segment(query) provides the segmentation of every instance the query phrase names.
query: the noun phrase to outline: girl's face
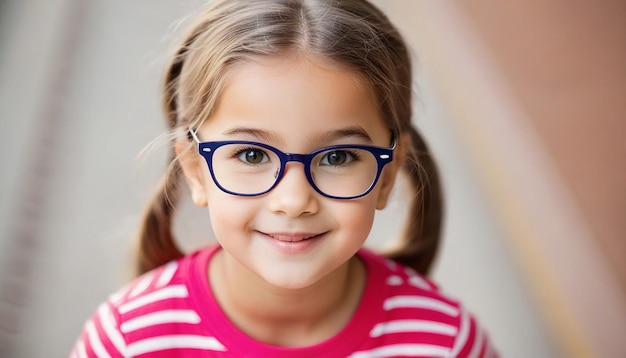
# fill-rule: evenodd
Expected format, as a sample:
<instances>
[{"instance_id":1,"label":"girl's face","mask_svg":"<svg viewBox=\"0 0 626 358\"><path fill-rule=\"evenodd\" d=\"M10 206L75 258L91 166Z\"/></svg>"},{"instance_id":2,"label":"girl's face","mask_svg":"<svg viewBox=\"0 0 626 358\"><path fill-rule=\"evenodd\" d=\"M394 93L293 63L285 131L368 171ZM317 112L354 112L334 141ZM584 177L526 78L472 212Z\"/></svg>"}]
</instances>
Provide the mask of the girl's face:
<instances>
[{"instance_id":1,"label":"girl's face","mask_svg":"<svg viewBox=\"0 0 626 358\"><path fill-rule=\"evenodd\" d=\"M300 162L288 162L283 177L275 188L264 195L253 197L234 196L219 189L212 179L205 161L199 156L194 154L184 157L181 161L195 203L201 206L208 205L211 222L216 237L225 252L224 258L229 264L253 273L273 286L293 289L311 286L346 263L364 243L372 226L375 210L384 207L403 156L403 146L400 142L395 151L396 159L386 166L375 188L364 197L350 200L331 199L318 194L309 183ZM232 68L215 113L198 131L198 137L203 141L243 140L268 144L286 153L309 153L323 147L341 144L371 145L389 147L391 139L390 129L384 124L369 86L359 75L332 62L315 56L296 55L283 57L264 57Z\"/></svg>"}]
</instances>

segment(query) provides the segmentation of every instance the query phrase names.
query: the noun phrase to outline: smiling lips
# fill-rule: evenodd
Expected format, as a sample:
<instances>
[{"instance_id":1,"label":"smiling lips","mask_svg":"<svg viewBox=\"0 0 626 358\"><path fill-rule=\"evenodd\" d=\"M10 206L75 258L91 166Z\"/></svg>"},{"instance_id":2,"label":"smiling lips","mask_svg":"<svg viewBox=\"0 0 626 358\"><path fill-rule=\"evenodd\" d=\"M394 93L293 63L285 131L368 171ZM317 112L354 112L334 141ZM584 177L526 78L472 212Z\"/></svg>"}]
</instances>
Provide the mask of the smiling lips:
<instances>
[{"instance_id":1,"label":"smiling lips","mask_svg":"<svg viewBox=\"0 0 626 358\"><path fill-rule=\"evenodd\" d=\"M297 242L306 240L320 236L321 234L294 233L275 233L271 234L267 233L264 234L276 240L286 242Z\"/></svg>"}]
</instances>

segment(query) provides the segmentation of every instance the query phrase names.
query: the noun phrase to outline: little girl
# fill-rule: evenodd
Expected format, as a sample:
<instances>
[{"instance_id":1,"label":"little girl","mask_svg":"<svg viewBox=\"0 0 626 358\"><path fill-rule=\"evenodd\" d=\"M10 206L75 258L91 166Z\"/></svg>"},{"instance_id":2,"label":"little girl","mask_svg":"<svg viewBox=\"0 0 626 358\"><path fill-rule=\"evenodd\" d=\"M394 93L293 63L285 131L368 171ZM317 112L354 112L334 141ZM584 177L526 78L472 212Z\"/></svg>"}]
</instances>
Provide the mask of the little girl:
<instances>
[{"instance_id":1,"label":"little girl","mask_svg":"<svg viewBox=\"0 0 626 358\"><path fill-rule=\"evenodd\" d=\"M403 39L384 14L364 0L218 0L205 9L183 39L165 74L164 107L172 137L171 163L162 186L147 211L140 236L139 277L102 304L87 323L70 356L77 357L497 357L484 333L463 306L442 294L434 283L425 278L437 252L443 206L435 164L419 132L411 125L411 62ZM412 187L408 224L396 250L383 255L363 248L377 210L385 207L397 175L401 171L408 177ZM171 229L179 185L186 183L195 204L207 209L218 244L184 255L176 246Z\"/></svg>"}]
</instances>

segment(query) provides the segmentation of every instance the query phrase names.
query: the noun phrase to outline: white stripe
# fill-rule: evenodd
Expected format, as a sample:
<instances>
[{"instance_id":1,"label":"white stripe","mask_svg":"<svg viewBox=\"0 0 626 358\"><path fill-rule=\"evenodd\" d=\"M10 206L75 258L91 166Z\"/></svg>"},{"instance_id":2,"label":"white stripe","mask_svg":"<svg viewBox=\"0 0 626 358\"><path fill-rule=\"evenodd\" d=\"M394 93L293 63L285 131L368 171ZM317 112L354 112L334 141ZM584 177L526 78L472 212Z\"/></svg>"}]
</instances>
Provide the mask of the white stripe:
<instances>
[{"instance_id":1,"label":"white stripe","mask_svg":"<svg viewBox=\"0 0 626 358\"><path fill-rule=\"evenodd\" d=\"M387 276L386 283L387 285L392 286L398 286L403 284L404 282L402 278L400 276L396 275L392 275L388 277Z\"/></svg>"},{"instance_id":2,"label":"white stripe","mask_svg":"<svg viewBox=\"0 0 626 358\"><path fill-rule=\"evenodd\" d=\"M370 358L393 357L401 356L420 357L446 357L450 352L448 348L438 346L419 344L399 344L395 345L390 345L381 347L367 351L356 352L349 356L351 358Z\"/></svg>"},{"instance_id":3,"label":"white stripe","mask_svg":"<svg viewBox=\"0 0 626 358\"><path fill-rule=\"evenodd\" d=\"M94 323L91 320L87 323L86 328L90 344L95 354L100 358L110 358L110 356L104 347L101 341L97 331Z\"/></svg>"},{"instance_id":4,"label":"white stripe","mask_svg":"<svg viewBox=\"0 0 626 358\"><path fill-rule=\"evenodd\" d=\"M430 291L432 290L432 286L425 280L419 276L410 276L409 280L409 284L418 288L419 288Z\"/></svg>"},{"instance_id":5,"label":"white stripe","mask_svg":"<svg viewBox=\"0 0 626 358\"><path fill-rule=\"evenodd\" d=\"M395 261L388 259L385 260L385 261L387 265L390 270L395 271L397 270L397 263Z\"/></svg>"},{"instance_id":6,"label":"white stripe","mask_svg":"<svg viewBox=\"0 0 626 358\"><path fill-rule=\"evenodd\" d=\"M416 272L416 271L410 268L405 268L405 272L409 277L409 283L414 286L420 288L431 291L433 288L433 286Z\"/></svg>"},{"instance_id":7,"label":"white stripe","mask_svg":"<svg viewBox=\"0 0 626 358\"><path fill-rule=\"evenodd\" d=\"M370 337L378 337L386 334L406 332L423 332L454 336L457 332L457 328L451 325L437 322L420 320L396 320L377 324L370 332Z\"/></svg>"},{"instance_id":8,"label":"white stripe","mask_svg":"<svg viewBox=\"0 0 626 358\"><path fill-rule=\"evenodd\" d=\"M178 267L178 263L175 261L171 261L167 264L166 264L158 280L157 281L156 286L157 288L162 287L166 285L170 282Z\"/></svg>"},{"instance_id":9,"label":"white stripe","mask_svg":"<svg viewBox=\"0 0 626 358\"><path fill-rule=\"evenodd\" d=\"M107 304L102 304L99 309L98 312L101 324L106 334L109 339L113 344L120 354L126 357L126 345L123 337L119 331L117 330L115 321L109 308Z\"/></svg>"},{"instance_id":10,"label":"white stripe","mask_svg":"<svg viewBox=\"0 0 626 358\"><path fill-rule=\"evenodd\" d=\"M153 279L153 274L149 273L144 275L134 287L130 293L128 298L133 298L135 297L146 290L152 281Z\"/></svg>"},{"instance_id":11,"label":"white stripe","mask_svg":"<svg viewBox=\"0 0 626 358\"><path fill-rule=\"evenodd\" d=\"M460 328L458 336L457 336L451 353L453 357L456 357L462 349L465 344L469 334L470 324L468 315L465 309L461 308Z\"/></svg>"},{"instance_id":12,"label":"white stripe","mask_svg":"<svg viewBox=\"0 0 626 358\"><path fill-rule=\"evenodd\" d=\"M120 301L128 291L130 289L130 285L127 285L115 293L110 296L110 301L115 304L119 303Z\"/></svg>"},{"instance_id":13,"label":"white stripe","mask_svg":"<svg viewBox=\"0 0 626 358\"><path fill-rule=\"evenodd\" d=\"M175 286L171 286L155 291L123 304L119 308L119 312L123 314L138 308L145 305L155 302L172 298L183 298L189 296L185 285L177 285Z\"/></svg>"},{"instance_id":14,"label":"white stripe","mask_svg":"<svg viewBox=\"0 0 626 358\"><path fill-rule=\"evenodd\" d=\"M482 348L484 339L483 332L481 328L477 327L475 338L473 344L473 346L468 356L468 358L478 358Z\"/></svg>"},{"instance_id":15,"label":"white stripe","mask_svg":"<svg viewBox=\"0 0 626 358\"><path fill-rule=\"evenodd\" d=\"M132 356L136 356L141 354L175 348L191 348L218 351L226 351L226 348L218 341L213 337L194 335L169 335L150 338L138 341L128 346L128 353Z\"/></svg>"},{"instance_id":16,"label":"white stripe","mask_svg":"<svg viewBox=\"0 0 626 358\"><path fill-rule=\"evenodd\" d=\"M84 343L81 338L77 344L77 353L79 358L88 358L87 355L86 348Z\"/></svg>"},{"instance_id":17,"label":"white stripe","mask_svg":"<svg viewBox=\"0 0 626 358\"><path fill-rule=\"evenodd\" d=\"M163 310L141 316L124 322L120 327L123 333L127 333L139 329L160 324L169 323L185 323L196 324L200 322L200 318L196 312L192 310Z\"/></svg>"},{"instance_id":18,"label":"white stripe","mask_svg":"<svg viewBox=\"0 0 626 358\"><path fill-rule=\"evenodd\" d=\"M78 358L76 351L76 348L73 348L75 349L71 352L70 357L71 358Z\"/></svg>"},{"instance_id":19,"label":"white stripe","mask_svg":"<svg viewBox=\"0 0 626 358\"><path fill-rule=\"evenodd\" d=\"M390 310L398 308L421 308L439 311L450 316L458 316L459 310L453 306L442 301L428 297L418 296L395 296L386 299L383 306L385 310Z\"/></svg>"}]
</instances>

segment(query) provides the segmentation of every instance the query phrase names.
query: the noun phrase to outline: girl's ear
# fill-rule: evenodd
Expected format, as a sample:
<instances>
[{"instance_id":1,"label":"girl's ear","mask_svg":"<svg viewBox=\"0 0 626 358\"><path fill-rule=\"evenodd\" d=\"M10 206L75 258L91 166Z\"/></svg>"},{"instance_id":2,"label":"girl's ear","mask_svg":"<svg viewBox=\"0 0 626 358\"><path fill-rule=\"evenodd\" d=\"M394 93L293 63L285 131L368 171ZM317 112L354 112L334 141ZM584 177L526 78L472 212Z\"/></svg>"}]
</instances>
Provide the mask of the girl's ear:
<instances>
[{"instance_id":1,"label":"girl's ear","mask_svg":"<svg viewBox=\"0 0 626 358\"><path fill-rule=\"evenodd\" d=\"M404 133L399 135L394 153L394 160L390 163L386 165L381 175L380 182L381 180L381 186L378 197L376 207L379 211L385 208L392 190L395 183L396 177L399 171L403 167L406 157L408 148L410 148L411 144L410 134Z\"/></svg>"},{"instance_id":2,"label":"girl's ear","mask_svg":"<svg viewBox=\"0 0 626 358\"><path fill-rule=\"evenodd\" d=\"M193 202L199 207L203 207L207 206L207 197L205 184L202 158L196 153L189 149L189 144L182 140L175 140L174 149L184 175L186 182L190 189Z\"/></svg>"}]
</instances>

